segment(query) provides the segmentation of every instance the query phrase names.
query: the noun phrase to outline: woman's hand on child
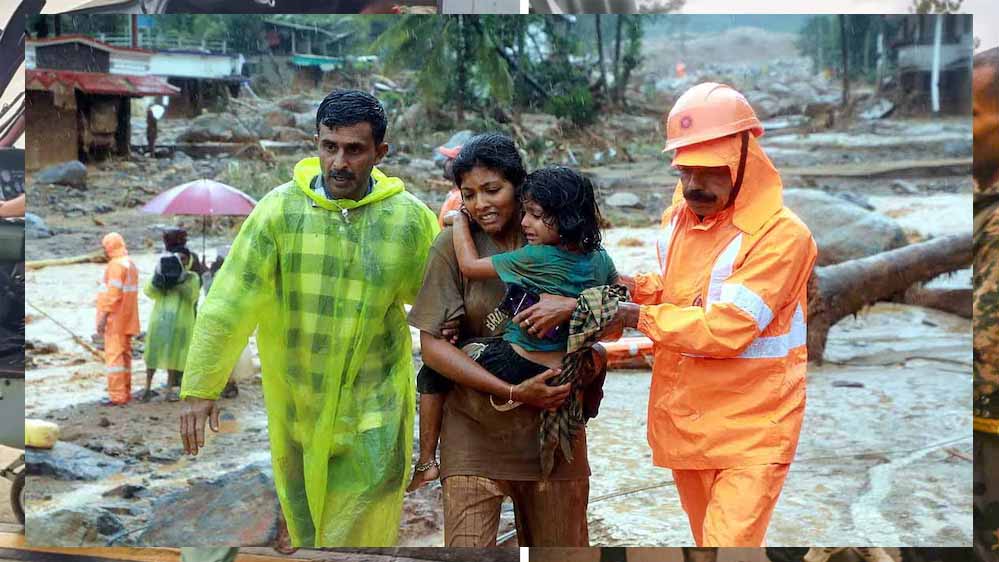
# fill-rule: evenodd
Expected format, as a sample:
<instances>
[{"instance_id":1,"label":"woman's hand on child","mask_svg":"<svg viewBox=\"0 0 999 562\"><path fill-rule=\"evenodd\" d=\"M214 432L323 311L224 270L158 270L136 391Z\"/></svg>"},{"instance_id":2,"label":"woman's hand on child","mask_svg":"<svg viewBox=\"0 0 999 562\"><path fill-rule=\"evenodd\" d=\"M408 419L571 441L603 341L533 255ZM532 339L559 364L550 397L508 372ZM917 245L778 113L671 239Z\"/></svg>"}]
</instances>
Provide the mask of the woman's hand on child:
<instances>
[{"instance_id":1,"label":"woman's hand on child","mask_svg":"<svg viewBox=\"0 0 999 562\"><path fill-rule=\"evenodd\" d=\"M441 325L441 338L456 346L459 339L459 333L461 317L445 321Z\"/></svg>"},{"instance_id":2,"label":"woman's hand on child","mask_svg":"<svg viewBox=\"0 0 999 562\"><path fill-rule=\"evenodd\" d=\"M549 386L546 381L560 373L562 369L549 369L542 373L524 381L514 387L512 395L513 400L524 403L537 408L552 410L557 409L567 398L571 390L571 382L558 386Z\"/></svg>"},{"instance_id":3,"label":"woman's hand on child","mask_svg":"<svg viewBox=\"0 0 999 562\"><path fill-rule=\"evenodd\" d=\"M539 302L513 317L512 321L516 323L534 337L538 337L549 332L552 328L569 322L572 313L575 309L577 301L571 297L565 297L548 294L541 294Z\"/></svg>"}]
</instances>

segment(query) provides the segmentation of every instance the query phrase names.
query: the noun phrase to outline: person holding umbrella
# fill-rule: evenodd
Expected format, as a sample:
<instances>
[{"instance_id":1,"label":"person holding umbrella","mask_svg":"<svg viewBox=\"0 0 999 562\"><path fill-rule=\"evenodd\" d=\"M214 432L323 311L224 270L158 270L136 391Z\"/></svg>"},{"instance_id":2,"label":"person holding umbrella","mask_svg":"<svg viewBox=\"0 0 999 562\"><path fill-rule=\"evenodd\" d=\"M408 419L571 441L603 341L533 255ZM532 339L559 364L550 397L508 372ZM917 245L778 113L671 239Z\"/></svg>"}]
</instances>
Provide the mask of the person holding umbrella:
<instances>
[{"instance_id":1,"label":"person holding umbrella","mask_svg":"<svg viewBox=\"0 0 999 562\"><path fill-rule=\"evenodd\" d=\"M149 324L144 352L146 367L146 387L141 399L145 403L151 398L151 383L157 369L167 370L169 389L166 400L173 403L179 400L179 389L195 320L195 311L201 284L200 278L191 268L193 261L192 255L169 251L159 259L152 279L147 282L144 288L144 294L155 302Z\"/></svg>"},{"instance_id":2,"label":"person holding umbrella","mask_svg":"<svg viewBox=\"0 0 999 562\"><path fill-rule=\"evenodd\" d=\"M188 240L188 233L186 229L178 227L171 227L164 229L162 237L164 245L165 251L169 253L178 253L183 255L189 262L187 269L201 277L206 273L207 269L197 254L189 249L187 244Z\"/></svg>"},{"instance_id":3,"label":"person holding umbrella","mask_svg":"<svg viewBox=\"0 0 999 562\"><path fill-rule=\"evenodd\" d=\"M322 102L316 115L316 156L297 163L292 180L268 192L245 221L198 314L181 389L185 407L179 424L186 453L195 454L205 445L205 425L217 432L219 415L217 399L250 334L257 329L275 484L293 546L388 546L396 543L414 433L415 396L411 341L403 303L411 303L420 289L430 247L439 230L434 212L405 190L404 184L375 167L387 153L385 112L378 99L357 90L334 90Z\"/></svg>"}]
</instances>

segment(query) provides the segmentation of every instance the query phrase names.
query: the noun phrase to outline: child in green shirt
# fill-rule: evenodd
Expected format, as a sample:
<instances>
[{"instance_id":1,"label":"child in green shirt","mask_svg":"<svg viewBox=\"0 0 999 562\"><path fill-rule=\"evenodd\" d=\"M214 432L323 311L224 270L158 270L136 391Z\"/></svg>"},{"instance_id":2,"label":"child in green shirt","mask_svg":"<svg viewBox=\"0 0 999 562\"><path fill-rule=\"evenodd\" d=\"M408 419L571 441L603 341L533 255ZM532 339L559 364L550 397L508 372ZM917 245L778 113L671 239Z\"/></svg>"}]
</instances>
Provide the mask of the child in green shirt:
<instances>
[{"instance_id":1,"label":"child in green shirt","mask_svg":"<svg viewBox=\"0 0 999 562\"><path fill-rule=\"evenodd\" d=\"M521 225L528 244L520 249L480 259L474 244L467 216L463 211L455 216L453 239L459 267L463 276L471 280L499 278L508 285L507 300L528 301L523 307L512 304L514 315L543 293L577 298L585 289L617 283L618 275L612 260L601 245L600 216L592 183L579 173L564 167L546 167L528 175L522 189L523 216ZM506 404L492 405L499 410L509 410L520 405L513 401L512 390L515 385L548 369L559 367L565 354L569 334L565 326L540 338L531 335L518 324L510 322L501 338L492 338L470 344L464 348L477 362L497 377L510 384L511 395ZM419 377L432 377L434 381L421 381L421 414L439 419L449 381L425 366ZM433 459L420 459L408 490L413 490L432 478L437 466ZM437 444L438 435L420 436L421 444L428 436Z\"/></svg>"}]
</instances>

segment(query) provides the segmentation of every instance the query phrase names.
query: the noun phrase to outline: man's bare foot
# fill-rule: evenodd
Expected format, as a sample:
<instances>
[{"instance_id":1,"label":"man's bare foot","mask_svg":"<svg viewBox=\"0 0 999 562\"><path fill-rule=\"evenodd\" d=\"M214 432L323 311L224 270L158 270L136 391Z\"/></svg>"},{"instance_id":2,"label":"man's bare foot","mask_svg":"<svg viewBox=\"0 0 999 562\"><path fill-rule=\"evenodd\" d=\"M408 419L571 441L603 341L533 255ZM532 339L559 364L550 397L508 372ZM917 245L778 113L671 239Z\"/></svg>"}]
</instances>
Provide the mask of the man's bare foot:
<instances>
[{"instance_id":1,"label":"man's bare foot","mask_svg":"<svg viewBox=\"0 0 999 562\"><path fill-rule=\"evenodd\" d=\"M428 483L438 479L440 476L439 464L435 461L416 464L411 481L406 489L407 493L414 491Z\"/></svg>"},{"instance_id":2,"label":"man's bare foot","mask_svg":"<svg viewBox=\"0 0 999 562\"><path fill-rule=\"evenodd\" d=\"M142 395L140 399L143 402L149 402L152 396L152 394L151 390L147 388Z\"/></svg>"}]
</instances>

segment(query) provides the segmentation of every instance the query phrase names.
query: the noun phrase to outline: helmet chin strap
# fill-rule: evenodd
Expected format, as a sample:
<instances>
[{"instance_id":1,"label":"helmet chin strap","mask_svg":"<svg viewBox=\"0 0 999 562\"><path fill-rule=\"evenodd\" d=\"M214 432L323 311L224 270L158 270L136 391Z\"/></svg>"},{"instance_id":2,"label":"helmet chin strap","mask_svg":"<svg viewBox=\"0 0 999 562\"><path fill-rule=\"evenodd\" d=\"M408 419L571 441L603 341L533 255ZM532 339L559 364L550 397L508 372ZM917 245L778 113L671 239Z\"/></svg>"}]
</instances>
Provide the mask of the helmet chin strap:
<instances>
[{"instance_id":1,"label":"helmet chin strap","mask_svg":"<svg viewBox=\"0 0 999 562\"><path fill-rule=\"evenodd\" d=\"M729 201L728 206L732 206L741 188L743 182L748 154L748 145L749 131L742 131L740 134L741 143L739 163L735 180Z\"/></svg>"}]
</instances>

